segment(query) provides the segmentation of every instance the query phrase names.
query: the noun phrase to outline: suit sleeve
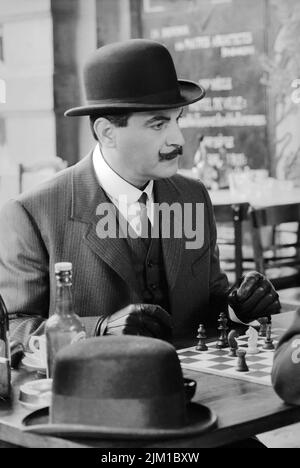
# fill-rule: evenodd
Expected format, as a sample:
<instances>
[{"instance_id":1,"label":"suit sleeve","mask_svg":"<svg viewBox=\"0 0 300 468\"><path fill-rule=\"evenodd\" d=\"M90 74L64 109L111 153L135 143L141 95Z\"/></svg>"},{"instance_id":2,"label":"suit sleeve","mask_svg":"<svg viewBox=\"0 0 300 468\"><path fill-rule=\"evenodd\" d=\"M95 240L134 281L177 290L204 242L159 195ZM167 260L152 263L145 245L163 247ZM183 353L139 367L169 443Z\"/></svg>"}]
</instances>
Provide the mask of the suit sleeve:
<instances>
[{"instance_id":1,"label":"suit sleeve","mask_svg":"<svg viewBox=\"0 0 300 468\"><path fill-rule=\"evenodd\" d=\"M4 206L0 213L0 291L9 312L11 341L21 342L25 347L31 334L40 335L44 333L44 326L49 314L49 255L37 225L30 213L17 201L13 201ZM87 336L95 336L99 317L82 317L81 319L86 329Z\"/></svg>"},{"instance_id":2,"label":"suit sleeve","mask_svg":"<svg viewBox=\"0 0 300 468\"><path fill-rule=\"evenodd\" d=\"M32 217L18 201L11 201L3 207L0 213L0 291L7 308L10 320L10 326L12 339L22 342L26 342L26 337L39 327L48 314L49 306L49 287L48 254L37 225Z\"/></svg>"},{"instance_id":3,"label":"suit sleeve","mask_svg":"<svg viewBox=\"0 0 300 468\"><path fill-rule=\"evenodd\" d=\"M298 309L293 323L280 340L275 354L272 372L272 380L273 386L278 395L287 403L300 405L300 309Z\"/></svg>"}]
</instances>

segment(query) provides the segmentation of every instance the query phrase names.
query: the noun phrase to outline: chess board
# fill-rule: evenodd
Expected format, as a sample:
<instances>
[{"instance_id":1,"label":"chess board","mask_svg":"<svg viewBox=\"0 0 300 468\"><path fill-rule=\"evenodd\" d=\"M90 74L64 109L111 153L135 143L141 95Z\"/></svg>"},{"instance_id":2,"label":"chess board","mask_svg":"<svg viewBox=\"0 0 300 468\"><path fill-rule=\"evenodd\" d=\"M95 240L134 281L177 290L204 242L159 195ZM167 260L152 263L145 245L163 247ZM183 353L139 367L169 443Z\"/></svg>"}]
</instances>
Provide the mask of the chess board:
<instances>
[{"instance_id":1,"label":"chess board","mask_svg":"<svg viewBox=\"0 0 300 468\"><path fill-rule=\"evenodd\" d=\"M258 337L258 343L259 353L254 355L246 355L246 360L249 370L248 372L240 372L235 370L238 357L229 357L229 348L222 349L220 350L216 348L216 341L207 343L208 351L197 351L195 346L183 349L177 351L183 371L185 369L218 375L225 377L243 380L264 385L271 386L271 372L273 361L274 350L264 350L263 348L265 337ZM278 342L285 330L281 328L273 328L272 334L273 343L276 348ZM243 335L237 338L239 348L247 349L248 335Z\"/></svg>"}]
</instances>

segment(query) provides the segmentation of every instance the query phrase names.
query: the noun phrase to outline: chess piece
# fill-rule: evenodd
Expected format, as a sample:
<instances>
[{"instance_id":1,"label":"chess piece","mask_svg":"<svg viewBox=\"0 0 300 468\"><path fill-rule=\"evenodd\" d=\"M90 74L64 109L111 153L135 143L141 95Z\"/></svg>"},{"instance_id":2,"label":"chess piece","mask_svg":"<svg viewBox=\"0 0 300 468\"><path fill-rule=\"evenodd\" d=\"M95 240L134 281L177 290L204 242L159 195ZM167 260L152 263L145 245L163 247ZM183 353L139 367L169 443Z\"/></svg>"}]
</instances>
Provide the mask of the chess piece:
<instances>
[{"instance_id":1,"label":"chess piece","mask_svg":"<svg viewBox=\"0 0 300 468\"><path fill-rule=\"evenodd\" d=\"M199 339L196 349L198 351L207 351L208 349L205 343L206 337L207 339L206 331L203 324L200 324L198 330L197 338Z\"/></svg>"},{"instance_id":2,"label":"chess piece","mask_svg":"<svg viewBox=\"0 0 300 468\"><path fill-rule=\"evenodd\" d=\"M258 354L260 351L257 345L258 339L258 333L256 329L250 326L247 331L246 334L248 337L248 343L247 354L252 354L250 355Z\"/></svg>"},{"instance_id":3,"label":"chess piece","mask_svg":"<svg viewBox=\"0 0 300 468\"><path fill-rule=\"evenodd\" d=\"M272 327L271 323L268 323L267 325L266 338L263 347L263 349L268 350L274 350L275 348L273 343L272 334Z\"/></svg>"},{"instance_id":4,"label":"chess piece","mask_svg":"<svg viewBox=\"0 0 300 468\"><path fill-rule=\"evenodd\" d=\"M260 322L260 326L259 333L258 333L260 337L266 337L266 335L268 319L267 317L263 317L258 320Z\"/></svg>"},{"instance_id":5,"label":"chess piece","mask_svg":"<svg viewBox=\"0 0 300 468\"><path fill-rule=\"evenodd\" d=\"M239 349L236 351L238 359L237 360L237 364L236 371L241 372L248 372L249 370L249 369L246 362L246 350L242 349Z\"/></svg>"},{"instance_id":6,"label":"chess piece","mask_svg":"<svg viewBox=\"0 0 300 468\"><path fill-rule=\"evenodd\" d=\"M218 321L219 325L218 329L220 333L216 346L217 349L222 349L228 347L228 343L227 332L228 328L227 324L228 320L225 313L221 312L219 316Z\"/></svg>"},{"instance_id":7,"label":"chess piece","mask_svg":"<svg viewBox=\"0 0 300 468\"><path fill-rule=\"evenodd\" d=\"M238 347L238 343L236 338L240 335L239 334L236 330L231 330L228 335L228 341L230 349L229 354L230 357L237 357L237 352L236 354Z\"/></svg>"}]
</instances>

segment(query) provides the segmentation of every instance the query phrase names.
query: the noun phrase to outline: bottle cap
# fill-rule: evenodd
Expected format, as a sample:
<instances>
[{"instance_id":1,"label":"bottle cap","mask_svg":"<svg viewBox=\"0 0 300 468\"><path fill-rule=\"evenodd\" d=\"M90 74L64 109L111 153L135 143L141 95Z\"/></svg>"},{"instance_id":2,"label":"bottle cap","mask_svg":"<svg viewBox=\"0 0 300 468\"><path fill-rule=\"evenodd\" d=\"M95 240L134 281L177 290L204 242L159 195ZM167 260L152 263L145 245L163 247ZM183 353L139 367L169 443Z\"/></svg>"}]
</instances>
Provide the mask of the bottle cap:
<instances>
[{"instance_id":1,"label":"bottle cap","mask_svg":"<svg viewBox=\"0 0 300 468\"><path fill-rule=\"evenodd\" d=\"M55 273L65 272L68 271L72 271L72 263L68 262L60 262L55 264Z\"/></svg>"}]
</instances>

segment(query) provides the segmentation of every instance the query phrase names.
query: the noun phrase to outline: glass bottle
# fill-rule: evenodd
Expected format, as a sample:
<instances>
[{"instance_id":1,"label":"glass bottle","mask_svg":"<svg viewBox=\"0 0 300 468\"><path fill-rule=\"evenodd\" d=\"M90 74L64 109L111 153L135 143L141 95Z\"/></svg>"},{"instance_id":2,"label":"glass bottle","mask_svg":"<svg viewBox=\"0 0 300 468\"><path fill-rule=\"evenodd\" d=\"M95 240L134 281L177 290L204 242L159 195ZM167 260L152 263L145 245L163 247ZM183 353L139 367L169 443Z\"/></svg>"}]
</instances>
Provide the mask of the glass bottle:
<instances>
[{"instance_id":1,"label":"glass bottle","mask_svg":"<svg viewBox=\"0 0 300 468\"><path fill-rule=\"evenodd\" d=\"M1 295L0 296L0 398L1 398L6 400L10 398L11 392L11 378L10 355L9 332L9 322L7 310Z\"/></svg>"},{"instance_id":2,"label":"glass bottle","mask_svg":"<svg viewBox=\"0 0 300 468\"><path fill-rule=\"evenodd\" d=\"M55 263L55 272L57 284L56 291L56 299L55 312L46 322L45 329L47 349L47 365L48 377L52 377L54 363L56 354L61 348L86 338L86 334L85 329L78 316L74 311L72 297L72 263Z\"/></svg>"}]
</instances>

